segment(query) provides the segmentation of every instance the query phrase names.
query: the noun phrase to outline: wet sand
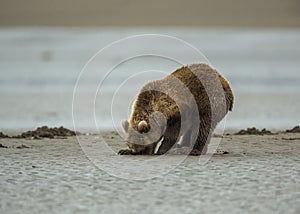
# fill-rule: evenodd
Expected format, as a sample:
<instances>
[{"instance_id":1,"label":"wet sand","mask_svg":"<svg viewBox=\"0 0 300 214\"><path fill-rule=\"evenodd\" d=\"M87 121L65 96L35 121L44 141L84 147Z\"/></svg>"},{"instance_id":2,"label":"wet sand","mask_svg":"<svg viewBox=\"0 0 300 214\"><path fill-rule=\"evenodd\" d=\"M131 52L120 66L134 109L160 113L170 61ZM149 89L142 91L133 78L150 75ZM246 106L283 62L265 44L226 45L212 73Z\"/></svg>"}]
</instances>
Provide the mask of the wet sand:
<instances>
[{"instance_id":1,"label":"wet sand","mask_svg":"<svg viewBox=\"0 0 300 214\"><path fill-rule=\"evenodd\" d=\"M62 213L80 213L84 212L97 213L204 213L251 213L255 212L268 213L299 213L300 187L300 133L287 133L283 132L272 135L233 135L238 131L233 131L222 138L218 150L228 151L228 154L213 155L207 163L202 165L198 163L198 157L189 157L177 167L165 175L152 179L141 181L123 179L109 175L95 166L85 155L75 137L69 137L65 139L0 139L3 148L0 148L0 207L1 213L38 213L43 212ZM123 141L116 132L106 132L101 135L115 152L124 147ZM100 135L85 135L80 138L86 141L92 141ZM135 158L150 159L152 156L125 156L124 161ZM174 155L175 159L181 157ZM106 156L111 157L111 152Z\"/></svg>"}]
</instances>

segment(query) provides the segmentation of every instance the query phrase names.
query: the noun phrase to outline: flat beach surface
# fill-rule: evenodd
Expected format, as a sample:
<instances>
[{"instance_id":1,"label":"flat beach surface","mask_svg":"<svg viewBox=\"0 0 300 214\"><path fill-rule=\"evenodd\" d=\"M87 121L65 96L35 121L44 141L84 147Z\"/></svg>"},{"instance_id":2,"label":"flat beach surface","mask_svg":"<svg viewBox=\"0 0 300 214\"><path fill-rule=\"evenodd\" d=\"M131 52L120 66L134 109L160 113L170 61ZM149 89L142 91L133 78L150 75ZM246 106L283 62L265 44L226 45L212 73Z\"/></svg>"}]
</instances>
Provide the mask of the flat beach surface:
<instances>
[{"instance_id":1,"label":"flat beach surface","mask_svg":"<svg viewBox=\"0 0 300 214\"><path fill-rule=\"evenodd\" d=\"M57 139L43 139L39 140L21 139L0 139L2 146L8 148L0 148L0 160L1 164L0 173L0 213L39 213L43 212L60 213L186 213L252 213L256 212L265 213L299 213L300 209L300 133L281 133L273 135L240 135L226 134L221 140L218 150L228 151L228 154L215 154L204 164L199 164L199 157L188 157L174 169L167 173L152 179L140 180L124 179L113 176L95 166L87 157L81 148L77 138L73 137ZM106 132L101 134L113 151L117 151L125 146L123 141L116 132ZM154 156L117 156L112 152L100 153L106 158L121 157L120 167L126 167L126 162L133 159L148 160ZM81 142L93 142L100 134L95 135L85 135L81 137ZM183 156L177 155L168 156L174 160ZM146 168L138 173L145 173L148 169Z\"/></svg>"}]
</instances>

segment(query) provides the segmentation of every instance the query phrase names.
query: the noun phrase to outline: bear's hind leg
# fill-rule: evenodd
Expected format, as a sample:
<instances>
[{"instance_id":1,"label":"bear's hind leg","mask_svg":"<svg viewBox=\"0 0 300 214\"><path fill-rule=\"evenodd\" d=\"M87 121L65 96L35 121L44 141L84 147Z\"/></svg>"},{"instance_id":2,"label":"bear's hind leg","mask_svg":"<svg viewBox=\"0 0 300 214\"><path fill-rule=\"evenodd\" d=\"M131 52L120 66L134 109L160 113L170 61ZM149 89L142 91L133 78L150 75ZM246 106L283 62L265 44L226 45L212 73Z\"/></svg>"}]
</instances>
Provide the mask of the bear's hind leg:
<instances>
[{"instance_id":1,"label":"bear's hind leg","mask_svg":"<svg viewBox=\"0 0 300 214\"><path fill-rule=\"evenodd\" d=\"M197 156L202 154L202 155L206 154L207 150L207 147L209 143L211 136L210 130L210 126L204 126L200 124L199 132L195 143L191 152L190 151L190 155L192 155Z\"/></svg>"}]
</instances>

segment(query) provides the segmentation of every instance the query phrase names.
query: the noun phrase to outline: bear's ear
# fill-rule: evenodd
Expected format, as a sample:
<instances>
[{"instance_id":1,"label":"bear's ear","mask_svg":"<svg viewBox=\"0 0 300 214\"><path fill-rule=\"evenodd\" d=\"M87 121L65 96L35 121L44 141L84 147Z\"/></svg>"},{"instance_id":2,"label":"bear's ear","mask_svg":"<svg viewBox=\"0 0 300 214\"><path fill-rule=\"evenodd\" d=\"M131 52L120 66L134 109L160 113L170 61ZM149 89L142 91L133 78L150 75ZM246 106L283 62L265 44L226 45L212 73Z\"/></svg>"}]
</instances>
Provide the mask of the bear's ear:
<instances>
[{"instance_id":1,"label":"bear's ear","mask_svg":"<svg viewBox=\"0 0 300 214\"><path fill-rule=\"evenodd\" d=\"M125 132L128 132L129 124L129 123L127 120L123 120L122 123L123 128Z\"/></svg>"},{"instance_id":2,"label":"bear's ear","mask_svg":"<svg viewBox=\"0 0 300 214\"><path fill-rule=\"evenodd\" d=\"M147 132L149 131L149 127L147 122L144 120L143 120L139 122L138 125L138 130L140 133Z\"/></svg>"}]
</instances>

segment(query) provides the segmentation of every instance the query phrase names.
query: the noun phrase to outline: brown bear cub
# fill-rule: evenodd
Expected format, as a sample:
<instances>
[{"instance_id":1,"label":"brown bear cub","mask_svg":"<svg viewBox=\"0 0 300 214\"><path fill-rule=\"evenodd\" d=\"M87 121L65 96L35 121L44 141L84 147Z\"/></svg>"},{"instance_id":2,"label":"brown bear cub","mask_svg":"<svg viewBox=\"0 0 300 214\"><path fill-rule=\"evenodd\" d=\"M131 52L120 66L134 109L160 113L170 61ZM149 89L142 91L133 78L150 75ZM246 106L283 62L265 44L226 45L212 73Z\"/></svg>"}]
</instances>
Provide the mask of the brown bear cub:
<instances>
[{"instance_id":1,"label":"brown bear cub","mask_svg":"<svg viewBox=\"0 0 300 214\"><path fill-rule=\"evenodd\" d=\"M185 66L175 71L171 74L160 80L152 81L143 86L134 103L130 121L123 121L122 124L126 134L126 141L129 149L119 150L119 155L150 155L155 154L159 155L167 153L174 145L179 145L186 148L191 148L187 151L191 155L198 155L206 153L207 147L213 132L218 123L224 118L228 111L232 111L234 98L229 83L214 69L206 64L194 64L189 66Z\"/></svg>"}]
</instances>

